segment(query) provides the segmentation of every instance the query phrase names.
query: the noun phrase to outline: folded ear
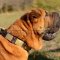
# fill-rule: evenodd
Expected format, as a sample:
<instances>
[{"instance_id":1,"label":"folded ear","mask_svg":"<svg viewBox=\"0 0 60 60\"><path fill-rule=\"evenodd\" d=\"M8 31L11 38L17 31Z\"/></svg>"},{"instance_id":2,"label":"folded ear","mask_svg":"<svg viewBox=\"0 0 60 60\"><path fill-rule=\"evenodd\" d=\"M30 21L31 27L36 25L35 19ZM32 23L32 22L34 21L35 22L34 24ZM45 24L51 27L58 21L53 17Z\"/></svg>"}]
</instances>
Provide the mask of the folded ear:
<instances>
[{"instance_id":1,"label":"folded ear","mask_svg":"<svg viewBox=\"0 0 60 60\"><path fill-rule=\"evenodd\" d=\"M23 15L20 19L24 20L26 23L28 19L29 21L29 13L27 13Z\"/></svg>"},{"instance_id":2,"label":"folded ear","mask_svg":"<svg viewBox=\"0 0 60 60\"><path fill-rule=\"evenodd\" d=\"M40 13L34 10L32 10L29 15L29 18L31 21L39 17L40 17Z\"/></svg>"}]
</instances>

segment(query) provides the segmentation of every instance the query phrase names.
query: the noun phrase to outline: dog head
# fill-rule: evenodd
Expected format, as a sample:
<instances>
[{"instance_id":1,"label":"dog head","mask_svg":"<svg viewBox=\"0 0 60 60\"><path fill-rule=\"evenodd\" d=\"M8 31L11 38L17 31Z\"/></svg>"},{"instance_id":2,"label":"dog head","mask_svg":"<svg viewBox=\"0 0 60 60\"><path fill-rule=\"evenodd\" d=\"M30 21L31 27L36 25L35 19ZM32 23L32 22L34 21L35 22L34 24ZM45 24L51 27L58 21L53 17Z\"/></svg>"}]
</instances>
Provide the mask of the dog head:
<instances>
[{"instance_id":1,"label":"dog head","mask_svg":"<svg viewBox=\"0 0 60 60\"><path fill-rule=\"evenodd\" d=\"M31 12L27 13L21 17L21 19L27 22L27 20L31 20L30 21L33 27L34 32L37 33L38 32L40 34L44 32L45 30L45 23L44 19L45 21L46 11L43 9L34 9L36 10L31 10Z\"/></svg>"},{"instance_id":2,"label":"dog head","mask_svg":"<svg viewBox=\"0 0 60 60\"><path fill-rule=\"evenodd\" d=\"M45 31L48 29L47 28L52 26L53 24L53 20L44 9L35 9L37 10L33 10L29 12L24 15L19 19L12 24L7 30L9 33L18 38L23 40L23 41L27 43L28 46L34 48L35 50L39 50L42 46L42 35L41 37L42 33L45 33L43 32L49 33ZM22 35L24 34L25 36L25 32L24 32L19 28L22 28L23 27L26 32L27 29L26 30L27 27L27 23L29 25L27 22L29 20L30 21L33 28L33 30L36 35L37 38L37 36L40 37L40 41L38 38L38 40L34 39L33 41L33 39L29 40L26 42L26 39L25 41ZM49 38L48 36L49 40L51 37ZM26 26L26 28L24 27L25 26ZM51 29L48 30L49 31ZM52 19L52 20L51 21L51 19ZM30 27L29 26L29 28L30 28ZM20 33L20 31L21 31L21 32ZM45 36L45 35L44 34L44 36ZM27 36L26 35L26 37L27 37ZM46 38L45 37L45 39L46 39Z\"/></svg>"}]
</instances>

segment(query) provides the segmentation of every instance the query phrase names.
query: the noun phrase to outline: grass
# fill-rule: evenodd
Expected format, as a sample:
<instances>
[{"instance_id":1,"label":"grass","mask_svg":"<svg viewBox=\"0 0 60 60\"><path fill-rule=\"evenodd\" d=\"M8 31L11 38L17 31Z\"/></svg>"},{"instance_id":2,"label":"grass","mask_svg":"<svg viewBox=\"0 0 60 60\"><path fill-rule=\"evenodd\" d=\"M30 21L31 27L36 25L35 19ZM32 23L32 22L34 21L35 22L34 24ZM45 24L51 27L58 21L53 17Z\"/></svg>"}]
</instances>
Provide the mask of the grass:
<instances>
[{"instance_id":1,"label":"grass","mask_svg":"<svg viewBox=\"0 0 60 60\"><path fill-rule=\"evenodd\" d=\"M41 7L47 10L52 11L50 10L55 10L56 12L56 10L59 11L60 11L60 0L55 1L57 0L37 0L36 5L38 6L36 7Z\"/></svg>"},{"instance_id":2,"label":"grass","mask_svg":"<svg viewBox=\"0 0 60 60\"><path fill-rule=\"evenodd\" d=\"M54 52L50 51L41 51L39 52L33 52L33 53L29 55L29 60L60 60L60 53L59 55L60 51L57 53L57 51L52 51Z\"/></svg>"}]
</instances>

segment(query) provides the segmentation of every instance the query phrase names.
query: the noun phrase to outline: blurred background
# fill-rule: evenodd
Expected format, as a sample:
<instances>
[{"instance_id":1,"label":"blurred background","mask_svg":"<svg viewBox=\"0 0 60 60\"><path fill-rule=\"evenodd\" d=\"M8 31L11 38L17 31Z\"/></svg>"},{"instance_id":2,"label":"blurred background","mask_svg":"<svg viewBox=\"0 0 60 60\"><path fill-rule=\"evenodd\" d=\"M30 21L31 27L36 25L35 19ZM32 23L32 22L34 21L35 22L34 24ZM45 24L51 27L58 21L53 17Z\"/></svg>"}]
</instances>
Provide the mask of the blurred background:
<instances>
[{"instance_id":1,"label":"blurred background","mask_svg":"<svg viewBox=\"0 0 60 60\"><path fill-rule=\"evenodd\" d=\"M42 8L50 12L51 11L56 11L60 13L60 0L0 0L0 27L7 28L15 21L17 20L15 19L19 19L21 16L22 15L33 8ZM41 52L34 52L30 54L29 59L30 60L60 60L60 31L57 32L57 37L53 40L49 42L43 41L44 43L43 42L44 46L42 50L39 51ZM19 42L16 43L21 44Z\"/></svg>"}]
</instances>

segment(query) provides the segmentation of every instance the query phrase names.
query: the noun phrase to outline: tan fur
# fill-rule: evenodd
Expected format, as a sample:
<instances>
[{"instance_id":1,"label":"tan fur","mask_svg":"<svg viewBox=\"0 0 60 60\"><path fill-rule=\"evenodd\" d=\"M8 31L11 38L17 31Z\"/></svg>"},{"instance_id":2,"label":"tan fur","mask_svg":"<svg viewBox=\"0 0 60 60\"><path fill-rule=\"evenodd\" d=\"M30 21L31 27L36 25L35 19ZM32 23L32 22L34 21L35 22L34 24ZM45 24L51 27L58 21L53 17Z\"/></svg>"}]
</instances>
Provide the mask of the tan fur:
<instances>
[{"instance_id":1,"label":"tan fur","mask_svg":"<svg viewBox=\"0 0 60 60\"><path fill-rule=\"evenodd\" d=\"M42 41L42 37L37 34L37 32L40 34L45 31L45 30L48 26L49 24L50 26L50 22L51 23L49 19L51 18L49 17L44 16L46 15L45 10L41 9L36 9L38 10L33 10L32 11L30 12L28 14L32 13L32 12L33 11L33 12L35 11L36 12L40 14L41 15L37 18L33 18L35 19L31 21L33 22L31 23L28 18L27 23L23 20L19 19L16 20L7 30L8 32L14 36L18 37L18 38L27 43L28 46L35 50L40 50L42 47L43 46ZM28 59L28 55L27 51L22 48L22 47L15 45L11 43L3 37L0 35L0 60L27 60ZM36 15L34 13L33 14ZM29 15L29 16L30 16L31 15ZM32 16L33 16L34 15L32 15ZM45 17L46 17L46 18L45 19Z\"/></svg>"},{"instance_id":2,"label":"tan fur","mask_svg":"<svg viewBox=\"0 0 60 60\"><path fill-rule=\"evenodd\" d=\"M11 43L2 36L0 34L0 60L27 60L28 56L27 50L26 52L22 47L21 47ZM23 59L23 57L24 57L24 58Z\"/></svg>"}]
</instances>

